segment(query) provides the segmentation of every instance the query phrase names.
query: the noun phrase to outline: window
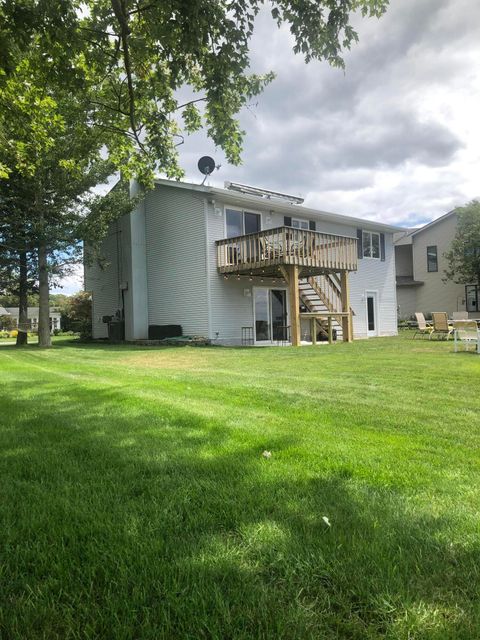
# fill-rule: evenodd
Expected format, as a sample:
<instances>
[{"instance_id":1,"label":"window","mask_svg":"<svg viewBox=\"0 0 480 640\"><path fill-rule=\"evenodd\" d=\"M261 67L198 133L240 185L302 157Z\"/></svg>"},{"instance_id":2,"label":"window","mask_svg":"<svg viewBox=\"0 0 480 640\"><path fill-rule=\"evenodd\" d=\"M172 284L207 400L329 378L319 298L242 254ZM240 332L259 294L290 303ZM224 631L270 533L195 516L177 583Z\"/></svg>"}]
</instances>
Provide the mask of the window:
<instances>
[{"instance_id":1,"label":"window","mask_svg":"<svg viewBox=\"0 0 480 640\"><path fill-rule=\"evenodd\" d=\"M479 301L480 295L480 287L477 285L468 285L465 287L466 293L466 310L469 312L476 312L480 310L479 304L480 300Z\"/></svg>"},{"instance_id":2,"label":"window","mask_svg":"<svg viewBox=\"0 0 480 640\"><path fill-rule=\"evenodd\" d=\"M227 238L229 238L257 232L261 230L261 216L258 214L240 210L226 209L226 228Z\"/></svg>"},{"instance_id":3,"label":"window","mask_svg":"<svg viewBox=\"0 0 480 640\"><path fill-rule=\"evenodd\" d=\"M427 246L427 272L437 272L438 270L437 247L438 246Z\"/></svg>"},{"instance_id":4,"label":"window","mask_svg":"<svg viewBox=\"0 0 480 640\"><path fill-rule=\"evenodd\" d=\"M307 220L292 218L291 226L294 228L300 229L309 230L309 223Z\"/></svg>"},{"instance_id":5,"label":"window","mask_svg":"<svg viewBox=\"0 0 480 640\"><path fill-rule=\"evenodd\" d=\"M380 259L380 234L375 232L363 231L362 234L362 252L364 258L371 258Z\"/></svg>"}]
</instances>

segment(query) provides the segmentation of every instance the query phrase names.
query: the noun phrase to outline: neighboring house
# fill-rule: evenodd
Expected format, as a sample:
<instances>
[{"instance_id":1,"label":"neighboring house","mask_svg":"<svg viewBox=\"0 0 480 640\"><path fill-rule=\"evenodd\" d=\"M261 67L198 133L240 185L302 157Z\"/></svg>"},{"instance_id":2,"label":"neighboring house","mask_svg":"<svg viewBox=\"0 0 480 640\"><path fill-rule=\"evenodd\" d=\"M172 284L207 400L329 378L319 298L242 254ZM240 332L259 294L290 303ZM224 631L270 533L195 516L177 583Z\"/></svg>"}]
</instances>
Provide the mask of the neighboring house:
<instances>
[{"instance_id":1,"label":"neighboring house","mask_svg":"<svg viewBox=\"0 0 480 640\"><path fill-rule=\"evenodd\" d=\"M28 331L38 331L38 323L39 311L38 307L28 307ZM59 310L55 308L50 308L49 312L50 324L50 329L52 334L54 330L61 329L61 314ZM7 307L6 310L9 316L13 319L15 327L18 327L19 311L19 307Z\"/></svg>"},{"instance_id":2,"label":"neighboring house","mask_svg":"<svg viewBox=\"0 0 480 640\"><path fill-rule=\"evenodd\" d=\"M221 345L245 344L251 337L256 344L311 341L311 314L335 314L334 323L338 338L348 339L382 335L396 335L397 329L393 234L398 228L379 223L302 207L299 199L231 183L224 189L157 179L155 186L135 211L112 224L102 247L102 261L92 261L86 248L85 288L92 293L93 338L103 338L108 336L107 317L124 318L126 340L154 338L163 325L181 325L184 335L201 335ZM325 323L322 319L317 326L319 334L324 333Z\"/></svg>"},{"instance_id":3,"label":"neighboring house","mask_svg":"<svg viewBox=\"0 0 480 640\"><path fill-rule=\"evenodd\" d=\"M480 317L479 309L480 293L478 286L474 284L466 285L457 284L453 281L445 279L445 270L448 265L444 255L449 249L456 232L457 216L454 210L420 228L407 230L395 235L395 254L397 281L398 317L405 320L420 311L426 314L436 311L445 311L450 315L457 311L468 311L471 317Z\"/></svg>"}]
</instances>

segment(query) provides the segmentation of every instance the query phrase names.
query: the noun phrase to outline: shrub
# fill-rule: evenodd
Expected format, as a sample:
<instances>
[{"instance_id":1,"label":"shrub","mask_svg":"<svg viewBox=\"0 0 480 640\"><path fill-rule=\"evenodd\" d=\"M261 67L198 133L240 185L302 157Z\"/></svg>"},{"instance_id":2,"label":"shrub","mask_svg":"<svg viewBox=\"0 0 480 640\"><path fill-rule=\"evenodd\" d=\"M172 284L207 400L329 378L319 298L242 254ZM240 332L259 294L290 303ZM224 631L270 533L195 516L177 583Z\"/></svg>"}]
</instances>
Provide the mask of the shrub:
<instances>
[{"instance_id":1,"label":"shrub","mask_svg":"<svg viewBox=\"0 0 480 640\"><path fill-rule=\"evenodd\" d=\"M15 322L13 318L9 315L4 315L0 316L0 326L4 331L8 331L14 329L15 325Z\"/></svg>"}]
</instances>

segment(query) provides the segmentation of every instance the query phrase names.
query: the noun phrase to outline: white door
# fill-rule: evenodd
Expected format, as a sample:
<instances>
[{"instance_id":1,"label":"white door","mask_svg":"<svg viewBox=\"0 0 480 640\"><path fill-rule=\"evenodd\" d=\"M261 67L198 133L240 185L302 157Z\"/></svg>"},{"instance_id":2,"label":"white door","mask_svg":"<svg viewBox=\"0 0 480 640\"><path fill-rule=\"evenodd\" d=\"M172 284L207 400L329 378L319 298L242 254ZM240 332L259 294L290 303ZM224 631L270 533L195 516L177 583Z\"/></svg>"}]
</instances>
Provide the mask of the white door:
<instances>
[{"instance_id":1,"label":"white door","mask_svg":"<svg viewBox=\"0 0 480 640\"><path fill-rule=\"evenodd\" d=\"M366 309L367 331L367 336L370 337L378 336L378 316L377 293L375 292L366 292Z\"/></svg>"}]
</instances>

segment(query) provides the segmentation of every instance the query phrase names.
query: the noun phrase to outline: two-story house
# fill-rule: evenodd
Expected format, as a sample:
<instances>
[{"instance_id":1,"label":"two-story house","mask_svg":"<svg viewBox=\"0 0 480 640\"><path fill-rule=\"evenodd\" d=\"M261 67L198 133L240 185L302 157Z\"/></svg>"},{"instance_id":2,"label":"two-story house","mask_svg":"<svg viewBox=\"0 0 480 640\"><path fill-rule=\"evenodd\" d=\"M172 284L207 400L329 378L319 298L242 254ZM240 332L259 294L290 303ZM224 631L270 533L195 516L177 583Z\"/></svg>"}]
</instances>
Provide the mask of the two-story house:
<instances>
[{"instance_id":1,"label":"two-story house","mask_svg":"<svg viewBox=\"0 0 480 640\"><path fill-rule=\"evenodd\" d=\"M344 340L396 334L397 328L393 234L398 228L376 222L305 208L299 199L255 188L227 183L225 189L157 179L155 186L133 212L112 224L102 246L103 266L97 261L85 261L85 286L93 295L93 338L107 337L106 318L114 316L123 320L126 340L155 338L165 325L181 325L184 335L201 335L219 344L276 344L279 340L298 344L326 333L327 319L331 316L334 328L329 332Z\"/></svg>"},{"instance_id":2,"label":"two-story house","mask_svg":"<svg viewBox=\"0 0 480 640\"><path fill-rule=\"evenodd\" d=\"M449 249L456 232L457 218L456 211L452 211L419 228L406 230L395 235L395 253L397 280L398 316L403 319L413 316L416 311L429 314L433 311L446 311L450 317L453 312L468 311L471 318L480 317L480 292L477 284L462 285L446 279L445 272L447 262L444 255Z\"/></svg>"}]
</instances>

